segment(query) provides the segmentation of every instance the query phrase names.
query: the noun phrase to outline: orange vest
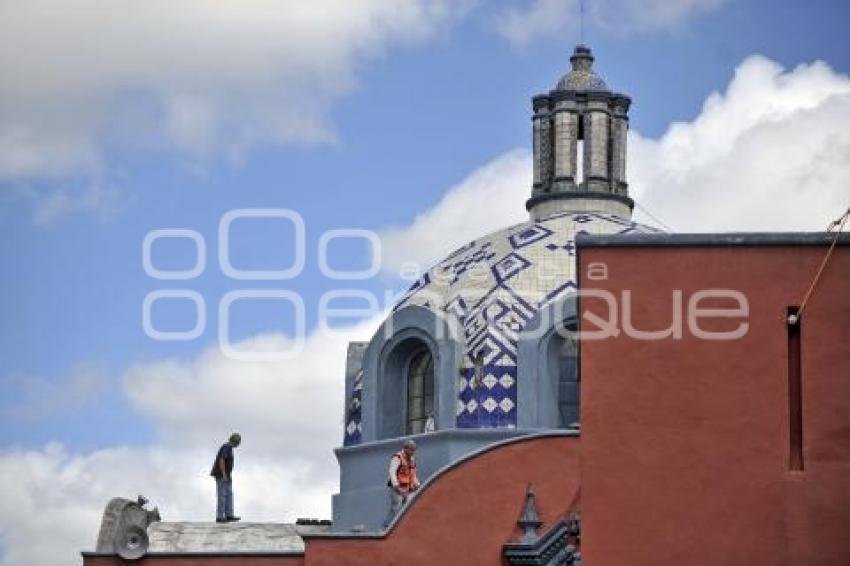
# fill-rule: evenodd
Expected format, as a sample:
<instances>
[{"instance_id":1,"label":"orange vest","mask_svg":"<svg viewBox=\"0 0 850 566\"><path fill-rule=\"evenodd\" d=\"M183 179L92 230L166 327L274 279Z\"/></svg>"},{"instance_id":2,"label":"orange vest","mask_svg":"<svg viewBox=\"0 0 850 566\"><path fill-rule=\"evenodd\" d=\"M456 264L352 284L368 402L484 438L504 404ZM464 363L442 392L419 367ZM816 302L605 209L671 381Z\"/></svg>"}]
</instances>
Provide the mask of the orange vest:
<instances>
[{"instance_id":1,"label":"orange vest","mask_svg":"<svg viewBox=\"0 0 850 566\"><path fill-rule=\"evenodd\" d=\"M409 461L407 455L403 450L396 453L394 456L399 458L400 463L396 473L398 483L401 488L408 489L413 484L416 477L416 470L415 457L410 457Z\"/></svg>"}]
</instances>

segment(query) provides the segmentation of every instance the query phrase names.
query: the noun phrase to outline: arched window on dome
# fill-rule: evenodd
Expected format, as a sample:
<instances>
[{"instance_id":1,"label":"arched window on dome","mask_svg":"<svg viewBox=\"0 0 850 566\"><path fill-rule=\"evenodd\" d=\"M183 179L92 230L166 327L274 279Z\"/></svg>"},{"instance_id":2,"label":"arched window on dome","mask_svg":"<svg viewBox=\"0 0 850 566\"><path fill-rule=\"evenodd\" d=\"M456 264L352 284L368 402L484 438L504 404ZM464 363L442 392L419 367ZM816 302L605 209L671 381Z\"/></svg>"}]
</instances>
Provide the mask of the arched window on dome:
<instances>
[{"instance_id":1,"label":"arched window on dome","mask_svg":"<svg viewBox=\"0 0 850 566\"><path fill-rule=\"evenodd\" d=\"M395 438L408 434L414 434L428 431L429 417L436 418L439 383L435 374L435 363L438 359L434 346L426 335L406 329L391 339L380 359L377 379L378 395L376 431L378 439Z\"/></svg>"},{"instance_id":2,"label":"arched window on dome","mask_svg":"<svg viewBox=\"0 0 850 566\"><path fill-rule=\"evenodd\" d=\"M562 428L574 426L580 422L580 387L578 349L578 345L574 337L569 335L565 336L555 331L547 346L547 364L550 383L556 386L558 398L558 426ZM569 334L575 331L575 325L565 327Z\"/></svg>"},{"instance_id":3,"label":"arched window on dome","mask_svg":"<svg viewBox=\"0 0 850 566\"><path fill-rule=\"evenodd\" d=\"M426 423L429 417L434 415L434 369L433 358L429 349L423 349L414 354L409 363L406 378L407 397L406 410L406 434L415 434L424 432Z\"/></svg>"}]
</instances>

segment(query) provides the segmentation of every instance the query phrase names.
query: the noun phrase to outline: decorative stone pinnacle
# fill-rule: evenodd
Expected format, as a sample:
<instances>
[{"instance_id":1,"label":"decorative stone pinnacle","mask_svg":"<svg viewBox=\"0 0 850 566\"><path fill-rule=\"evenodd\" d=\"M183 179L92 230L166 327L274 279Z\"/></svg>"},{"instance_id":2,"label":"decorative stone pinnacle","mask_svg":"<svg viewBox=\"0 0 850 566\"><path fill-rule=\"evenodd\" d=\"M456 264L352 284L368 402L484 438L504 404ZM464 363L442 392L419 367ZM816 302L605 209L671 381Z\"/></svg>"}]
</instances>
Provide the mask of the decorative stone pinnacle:
<instances>
[{"instance_id":1,"label":"decorative stone pinnacle","mask_svg":"<svg viewBox=\"0 0 850 566\"><path fill-rule=\"evenodd\" d=\"M524 531L519 542L526 544L532 544L539 539L537 532L542 524L536 510L535 499L535 495L532 484L528 483L523 513L517 523Z\"/></svg>"}]
</instances>

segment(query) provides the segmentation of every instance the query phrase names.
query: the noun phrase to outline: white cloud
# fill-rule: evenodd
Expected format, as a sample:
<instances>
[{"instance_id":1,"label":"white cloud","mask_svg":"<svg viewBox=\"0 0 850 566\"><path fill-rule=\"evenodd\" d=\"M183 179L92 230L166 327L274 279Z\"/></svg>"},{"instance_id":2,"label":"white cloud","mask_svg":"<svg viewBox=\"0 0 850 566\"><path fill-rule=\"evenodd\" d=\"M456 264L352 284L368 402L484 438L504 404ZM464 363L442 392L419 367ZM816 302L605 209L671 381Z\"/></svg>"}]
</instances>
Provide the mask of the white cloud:
<instances>
[{"instance_id":1,"label":"white cloud","mask_svg":"<svg viewBox=\"0 0 850 566\"><path fill-rule=\"evenodd\" d=\"M378 320L344 331L314 333L307 337L301 355L285 361L242 361L226 357L216 345L192 360L170 359L131 366L124 374L124 389L130 403L155 423L163 439L172 445L195 446L207 442L210 436L225 438L236 428L244 435L243 450L255 444L289 455L294 459L310 461L332 459L329 450L338 443L342 433L342 392L347 343L357 337L368 339ZM283 351L290 345L285 335L263 334L234 345L237 350L266 352Z\"/></svg>"},{"instance_id":2,"label":"white cloud","mask_svg":"<svg viewBox=\"0 0 850 566\"><path fill-rule=\"evenodd\" d=\"M725 92L711 94L699 115L693 121L673 124L657 141L630 132L628 171L631 195L645 208L678 231L820 231L850 205L850 133L845 126L850 120L850 78L819 62L787 71L765 57L753 56L741 62ZM528 218L523 205L531 190L531 160L526 150L515 150L496 158L447 191L438 204L417 216L411 225L383 231L384 269L395 272L403 263L430 264L452 249L488 233ZM658 223L638 208L635 219L658 227Z\"/></svg>"},{"instance_id":3,"label":"white cloud","mask_svg":"<svg viewBox=\"0 0 850 566\"><path fill-rule=\"evenodd\" d=\"M41 226L53 224L60 218L75 212L89 212L94 214L101 220L107 220L112 218L124 207L128 200L128 195L117 187L101 180L88 180L82 182L82 186L73 187L65 186L58 188L46 193L40 198L32 199L34 203L33 223Z\"/></svg>"},{"instance_id":4,"label":"white cloud","mask_svg":"<svg viewBox=\"0 0 850 566\"><path fill-rule=\"evenodd\" d=\"M450 188L439 202L432 208L418 215L410 227L390 228L381 232L383 259L382 264L385 270L398 273L399 268L408 261L426 265L438 259L460 245L488 233L527 219L524 203L530 195L531 179L531 157L527 150L515 150L498 157L489 163L474 171L458 184Z\"/></svg>"},{"instance_id":5,"label":"white cloud","mask_svg":"<svg viewBox=\"0 0 850 566\"><path fill-rule=\"evenodd\" d=\"M684 24L690 19L711 11L722 4L727 0L601 0L587 3L587 8L594 23L614 34L625 34L666 30L673 30Z\"/></svg>"},{"instance_id":6,"label":"white cloud","mask_svg":"<svg viewBox=\"0 0 850 566\"><path fill-rule=\"evenodd\" d=\"M358 64L395 46L422 42L465 12L467 2L417 0L401 3L384 0L318 0L310 2L282 2L275 0L221 0L212 5L206 0L149 0L141 3L130 0L10 0L0 3L0 165L0 190L21 192L22 183L49 181L46 185L28 185L29 199L34 207L33 222L42 226L72 212L87 211L109 218L126 198L106 181L113 174L107 155L141 149L172 151L186 160L190 169L199 169L211 159L223 158L236 163L254 146L332 143L336 136L327 116L334 102L356 87ZM83 179L82 187L75 187L72 179Z\"/></svg>"},{"instance_id":7,"label":"white cloud","mask_svg":"<svg viewBox=\"0 0 850 566\"><path fill-rule=\"evenodd\" d=\"M102 368L91 365L80 365L72 370L67 378L58 380L26 375L13 375L0 379L0 386L7 394L0 404L0 416L16 419L36 419L58 414L76 411L90 404L109 389L110 381L107 372Z\"/></svg>"},{"instance_id":8,"label":"white cloud","mask_svg":"<svg viewBox=\"0 0 850 566\"><path fill-rule=\"evenodd\" d=\"M726 0L599 0L587 3L585 15L586 25L592 25L615 35L624 35L677 29L689 19L714 9ZM495 30L517 48L523 48L537 40L555 38L578 28L580 17L580 0L536 0L524 9L512 6L497 13L495 20Z\"/></svg>"},{"instance_id":9,"label":"white cloud","mask_svg":"<svg viewBox=\"0 0 850 566\"><path fill-rule=\"evenodd\" d=\"M829 222L850 206L850 133L845 126L850 120L850 77L837 73L821 61L788 71L762 56L752 56L741 62L725 93L714 93L708 97L699 116L691 122L673 124L659 140L651 140L636 134L631 137L629 167L632 193L639 202L679 231L771 231L824 230Z\"/></svg>"},{"instance_id":10,"label":"white cloud","mask_svg":"<svg viewBox=\"0 0 850 566\"><path fill-rule=\"evenodd\" d=\"M495 24L497 32L510 42L515 48L524 48L537 39L550 38L556 37L576 28L578 24L579 4L578 0L537 0L524 9L512 6L497 14Z\"/></svg>"},{"instance_id":11,"label":"white cloud","mask_svg":"<svg viewBox=\"0 0 850 566\"><path fill-rule=\"evenodd\" d=\"M465 3L420 0L400 3L387 0L318 0L310 2L282 2L275 0L170 1L92 0L10 0L0 4L0 176L0 180L54 177L104 171L104 148L143 146L179 150L196 159L222 155L237 159L256 144L322 143L335 139L327 114L332 103L355 86L358 62L382 54L392 45L416 43L432 36L465 7Z\"/></svg>"}]
</instances>

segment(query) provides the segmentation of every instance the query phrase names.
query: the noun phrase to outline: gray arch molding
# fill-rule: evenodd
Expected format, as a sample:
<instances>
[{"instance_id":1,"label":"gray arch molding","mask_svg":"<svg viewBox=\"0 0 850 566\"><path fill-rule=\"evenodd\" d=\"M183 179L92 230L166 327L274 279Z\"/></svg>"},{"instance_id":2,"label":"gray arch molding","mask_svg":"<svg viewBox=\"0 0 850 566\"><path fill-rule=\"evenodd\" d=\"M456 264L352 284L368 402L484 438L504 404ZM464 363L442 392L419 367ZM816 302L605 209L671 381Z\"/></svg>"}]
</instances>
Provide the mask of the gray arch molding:
<instances>
[{"instance_id":1,"label":"gray arch molding","mask_svg":"<svg viewBox=\"0 0 850 566\"><path fill-rule=\"evenodd\" d=\"M518 428L545 429L558 428L560 423L557 388L557 383L552 383L550 378L552 374L547 349L553 337L567 327L578 323L577 295L570 294L544 305L525 326L521 332L518 341L518 388L517 392L518 404Z\"/></svg>"},{"instance_id":2,"label":"gray arch molding","mask_svg":"<svg viewBox=\"0 0 850 566\"><path fill-rule=\"evenodd\" d=\"M437 430L454 429L455 417L456 380L463 354L463 335L457 327L457 323L448 317L438 316L431 310L420 306L407 306L393 313L377 330L365 352L362 364L364 375L362 426L362 440L366 442L403 436L404 430L405 400L402 366L416 350L424 345L430 350L434 361L434 410Z\"/></svg>"}]
</instances>

